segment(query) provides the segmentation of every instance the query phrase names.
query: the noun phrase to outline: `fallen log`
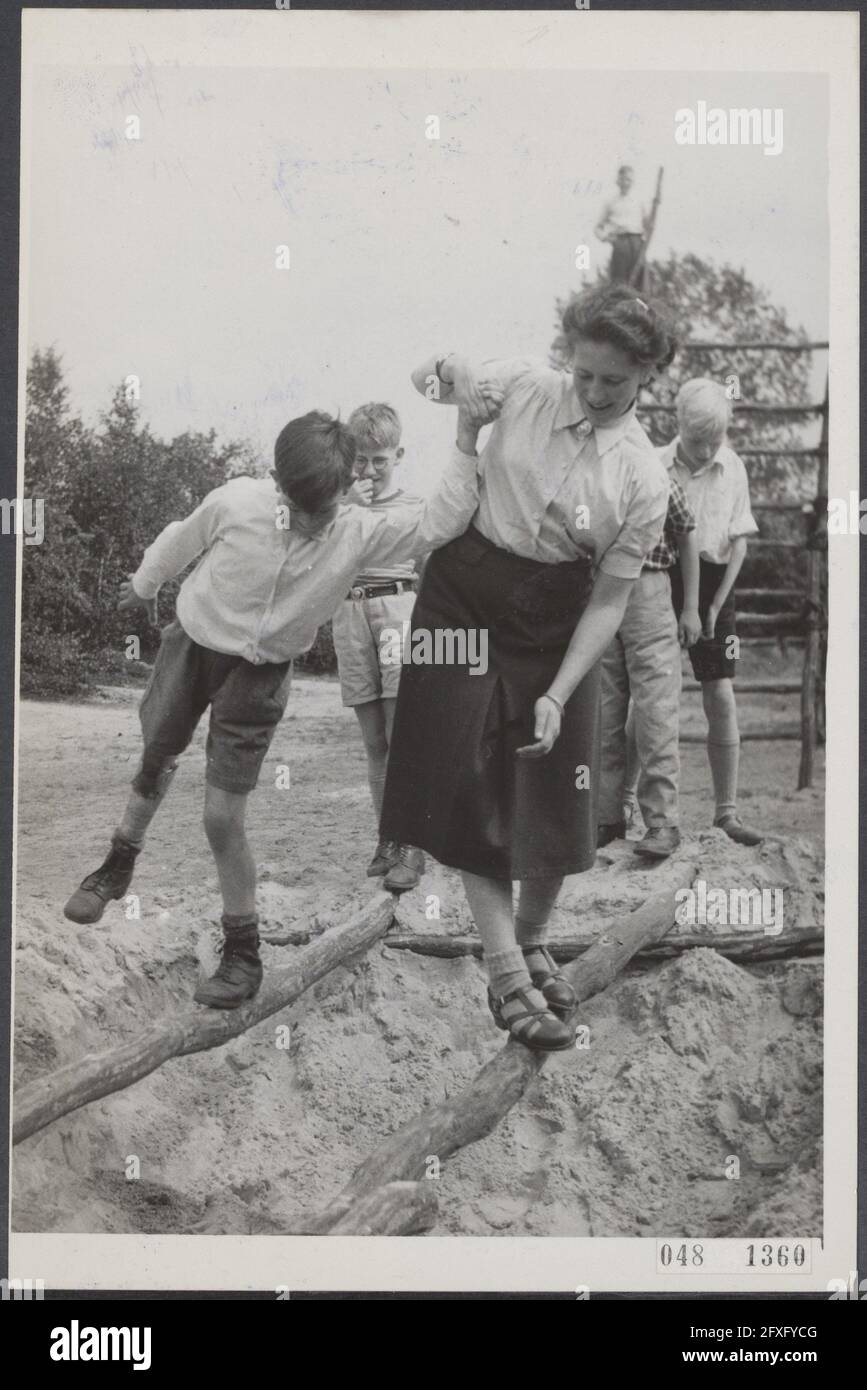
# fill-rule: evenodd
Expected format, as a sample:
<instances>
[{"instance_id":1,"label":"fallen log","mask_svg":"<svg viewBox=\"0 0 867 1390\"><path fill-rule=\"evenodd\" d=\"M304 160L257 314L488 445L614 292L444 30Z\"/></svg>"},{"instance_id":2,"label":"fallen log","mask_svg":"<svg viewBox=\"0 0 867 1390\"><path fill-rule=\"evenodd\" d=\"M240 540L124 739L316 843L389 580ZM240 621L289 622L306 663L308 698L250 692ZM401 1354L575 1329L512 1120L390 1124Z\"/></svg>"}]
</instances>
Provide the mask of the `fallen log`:
<instances>
[{"instance_id":1,"label":"fallen log","mask_svg":"<svg viewBox=\"0 0 867 1390\"><path fill-rule=\"evenodd\" d=\"M454 1152L489 1135L514 1105L545 1062L548 1054L532 1051L511 1039L460 1094L425 1110L377 1146L355 1172L346 1187L326 1209L302 1222L304 1231L313 1235L333 1232L338 1222L351 1215L360 1201L387 1182L421 1180L430 1159L436 1158L440 1163ZM643 905L626 916L618 927L607 929L566 972L580 1003L605 989L636 952L666 934L675 923L676 890L691 886L697 866L681 864L660 872L660 889Z\"/></svg>"},{"instance_id":2,"label":"fallen log","mask_svg":"<svg viewBox=\"0 0 867 1390\"><path fill-rule=\"evenodd\" d=\"M775 937L761 931L741 931L722 933L681 933L660 943L653 943L636 952L632 958L634 963L651 962L674 957L687 950L704 947L713 949L728 958L739 960L761 960L793 955L814 955L823 951L824 933L820 926L786 931ZM476 935L416 934L386 935L382 944L391 949L447 959L482 955L481 941ZM586 953L597 940L597 936L584 935L558 938L549 942L547 948L557 963L567 963Z\"/></svg>"},{"instance_id":3,"label":"fallen log","mask_svg":"<svg viewBox=\"0 0 867 1390\"><path fill-rule=\"evenodd\" d=\"M796 729L780 729L770 725L759 729L740 731L740 742L751 741L800 740L800 731ZM679 735L679 743L696 743L705 744L707 740L707 733L681 731Z\"/></svg>"},{"instance_id":4,"label":"fallen log","mask_svg":"<svg viewBox=\"0 0 867 1390\"><path fill-rule=\"evenodd\" d=\"M391 1182L377 1188L359 1200L330 1230L332 1235L407 1235L424 1233L435 1225L438 1214L438 1202L434 1182L422 1180L417 1182ZM303 1229L293 1233L304 1234Z\"/></svg>"},{"instance_id":5,"label":"fallen log","mask_svg":"<svg viewBox=\"0 0 867 1390\"><path fill-rule=\"evenodd\" d=\"M127 1043L104 1052L89 1054L21 1087L14 1097L13 1144L19 1142L70 1112L133 1084L172 1058L219 1047L289 1005L337 965L361 950L365 950L387 931L393 919L394 897L380 890L355 917L331 929L302 951L288 967L267 974L261 990L249 1003L233 1011L220 1011L193 1005L174 1017L161 1019Z\"/></svg>"}]
</instances>

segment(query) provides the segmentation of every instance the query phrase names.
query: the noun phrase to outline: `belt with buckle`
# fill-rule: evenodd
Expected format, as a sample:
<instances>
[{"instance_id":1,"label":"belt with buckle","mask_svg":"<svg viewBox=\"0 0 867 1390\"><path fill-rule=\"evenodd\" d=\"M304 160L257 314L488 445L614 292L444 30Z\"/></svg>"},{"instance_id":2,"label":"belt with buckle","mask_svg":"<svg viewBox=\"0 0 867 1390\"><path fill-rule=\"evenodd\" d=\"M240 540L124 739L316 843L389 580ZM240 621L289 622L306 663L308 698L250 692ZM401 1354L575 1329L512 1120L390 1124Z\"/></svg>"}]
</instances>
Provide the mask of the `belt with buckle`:
<instances>
[{"instance_id":1,"label":"belt with buckle","mask_svg":"<svg viewBox=\"0 0 867 1390\"><path fill-rule=\"evenodd\" d=\"M358 601L371 598L397 594L414 591L415 581L400 581L370 585L356 585L351 588L347 596L348 599Z\"/></svg>"}]
</instances>

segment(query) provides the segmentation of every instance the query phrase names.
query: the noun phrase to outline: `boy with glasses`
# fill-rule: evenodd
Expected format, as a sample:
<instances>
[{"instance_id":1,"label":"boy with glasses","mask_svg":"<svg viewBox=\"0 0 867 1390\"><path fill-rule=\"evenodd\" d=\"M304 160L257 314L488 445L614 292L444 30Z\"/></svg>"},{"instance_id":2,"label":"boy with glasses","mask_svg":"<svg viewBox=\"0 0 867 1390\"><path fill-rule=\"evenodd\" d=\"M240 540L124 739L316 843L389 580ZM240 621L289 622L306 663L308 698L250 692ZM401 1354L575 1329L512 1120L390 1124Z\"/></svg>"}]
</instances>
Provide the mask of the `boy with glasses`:
<instances>
[{"instance_id":1,"label":"boy with glasses","mask_svg":"<svg viewBox=\"0 0 867 1390\"><path fill-rule=\"evenodd\" d=\"M401 666L391 658L393 632L407 633L415 601L415 590L418 577L409 545L405 556L394 556L388 564L369 565L358 574L333 619L332 631L344 706L354 708L365 750L370 791L378 821L381 811ZM418 506L419 501L394 484L394 473L405 452L401 445L401 422L395 410L386 403L370 403L353 410L346 424L356 443L355 467L356 487L372 511L392 512ZM417 886L425 865L423 852L413 846L380 840L367 870L368 876L383 876L386 888L401 892Z\"/></svg>"}]
</instances>

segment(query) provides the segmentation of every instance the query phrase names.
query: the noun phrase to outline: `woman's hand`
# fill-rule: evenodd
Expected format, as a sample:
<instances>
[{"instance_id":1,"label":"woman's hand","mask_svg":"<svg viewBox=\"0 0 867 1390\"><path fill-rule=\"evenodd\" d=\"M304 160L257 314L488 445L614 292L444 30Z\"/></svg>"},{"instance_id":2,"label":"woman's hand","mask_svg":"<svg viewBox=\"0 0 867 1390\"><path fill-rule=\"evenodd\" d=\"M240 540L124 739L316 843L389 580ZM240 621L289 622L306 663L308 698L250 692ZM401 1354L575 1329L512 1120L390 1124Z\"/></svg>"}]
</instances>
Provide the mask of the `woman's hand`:
<instances>
[{"instance_id":1,"label":"woman's hand","mask_svg":"<svg viewBox=\"0 0 867 1390\"><path fill-rule=\"evenodd\" d=\"M132 575L120 583L117 607L119 611L123 611L140 607L145 608L148 620L153 624L157 624L157 601L156 596L150 599L143 598L137 594L132 583Z\"/></svg>"},{"instance_id":2,"label":"woman's hand","mask_svg":"<svg viewBox=\"0 0 867 1390\"><path fill-rule=\"evenodd\" d=\"M543 696L536 701L534 708L534 736L537 741L533 744L523 746L517 750L517 756L525 758L539 758L545 756L550 752L559 736L562 725L562 717L558 706L553 699Z\"/></svg>"},{"instance_id":3,"label":"woman's hand","mask_svg":"<svg viewBox=\"0 0 867 1390\"><path fill-rule=\"evenodd\" d=\"M698 641L702 634L702 626L700 616L697 609L683 609L678 624L678 638L681 646L690 647Z\"/></svg>"},{"instance_id":4,"label":"woman's hand","mask_svg":"<svg viewBox=\"0 0 867 1390\"><path fill-rule=\"evenodd\" d=\"M458 402L457 440L458 446L464 453L474 453L478 435L481 429L499 416L504 398L504 392L498 383L483 383L483 408L479 412L473 407Z\"/></svg>"},{"instance_id":5,"label":"woman's hand","mask_svg":"<svg viewBox=\"0 0 867 1390\"><path fill-rule=\"evenodd\" d=\"M454 398L459 407L463 407L470 419L479 421L479 427L496 419L500 412L504 396L503 388L498 382L478 375L472 365L466 359L455 357L452 364Z\"/></svg>"}]
</instances>

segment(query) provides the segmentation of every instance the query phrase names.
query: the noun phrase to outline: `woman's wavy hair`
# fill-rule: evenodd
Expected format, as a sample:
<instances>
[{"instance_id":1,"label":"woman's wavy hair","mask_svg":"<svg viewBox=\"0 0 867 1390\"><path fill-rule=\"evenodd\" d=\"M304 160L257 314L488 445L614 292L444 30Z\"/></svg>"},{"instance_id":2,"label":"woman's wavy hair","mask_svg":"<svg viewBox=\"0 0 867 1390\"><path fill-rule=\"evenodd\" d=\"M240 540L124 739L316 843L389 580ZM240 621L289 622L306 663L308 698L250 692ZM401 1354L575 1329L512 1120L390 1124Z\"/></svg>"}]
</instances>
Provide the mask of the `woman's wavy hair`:
<instances>
[{"instance_id":1,"label":"woman's wavy hair","mask_svg":"<svg viewBox=\"0 0 867 1390\"><path fill-rule=\"evenodd\" d=\"M667 310L658 302L642 298L636 291L621 282L588 289L579 294L567 307L563 315L563 332L570 350L581 340L608 344L628 354L638 366L664 370L674 360L678 344L674 323Z\"/></svg>"}]
</instances>

